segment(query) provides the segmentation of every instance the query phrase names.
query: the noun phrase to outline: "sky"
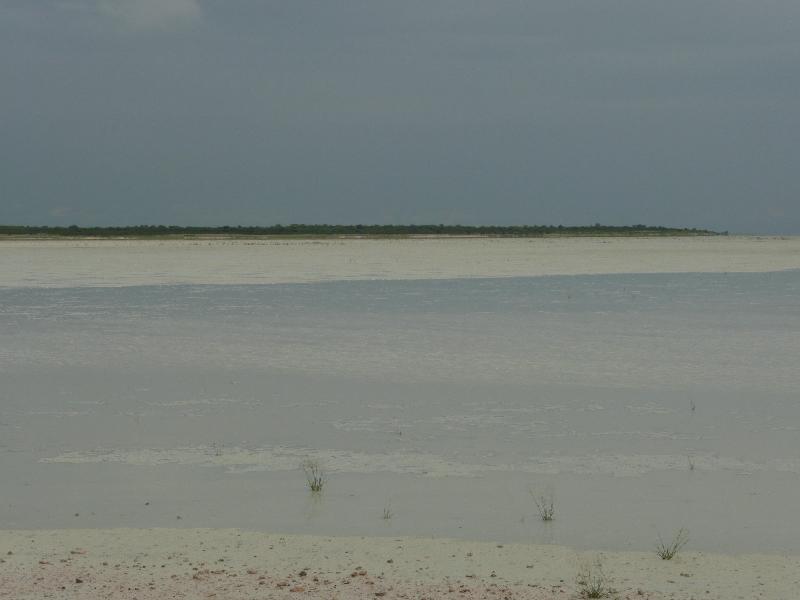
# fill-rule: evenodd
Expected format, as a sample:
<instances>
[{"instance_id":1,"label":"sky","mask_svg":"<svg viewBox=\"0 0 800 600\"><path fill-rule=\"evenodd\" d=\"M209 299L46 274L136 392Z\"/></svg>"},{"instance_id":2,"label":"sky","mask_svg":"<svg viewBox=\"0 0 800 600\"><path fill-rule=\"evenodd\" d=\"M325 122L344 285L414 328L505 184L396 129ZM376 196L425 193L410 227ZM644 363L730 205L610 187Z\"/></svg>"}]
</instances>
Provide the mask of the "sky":
<instances>
[{"instance_id":1,"label":"sky","mask_svg":"<svg viewBox=\"0 0 800 600\"><path fill-rule=\"evenodd\" d=\"M280 223L639 224L708 228L743 233L800 234L800 1L791 0L0 0L0 223L63 225L264 225Z\"/></svg>"}]
</instances>

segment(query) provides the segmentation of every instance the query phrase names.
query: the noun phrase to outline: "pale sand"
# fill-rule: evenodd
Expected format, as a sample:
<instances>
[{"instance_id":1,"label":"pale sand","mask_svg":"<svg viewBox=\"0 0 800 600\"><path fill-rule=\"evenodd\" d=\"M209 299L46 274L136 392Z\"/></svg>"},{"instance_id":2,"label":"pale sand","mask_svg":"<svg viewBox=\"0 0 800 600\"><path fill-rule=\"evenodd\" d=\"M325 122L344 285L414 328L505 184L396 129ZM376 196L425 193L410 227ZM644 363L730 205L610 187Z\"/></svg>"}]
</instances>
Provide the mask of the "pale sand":
<instances>
[{"instance_id":1,"label":"pale sand","mask_svg":"<svg viewBox=\"0 0 800 600\"><path fill-rule=\"evenodd\" d=\"M200 240L0 240L0 287L123 286L161 284L253 284L376 279L436 279L626 273L707 272L764 272L800 268L800 237L731 237L599 238L466 238L251 240L240 239Z\"/></svg>"},{"instance_id":2,"label":"pale sand","mask_svg":"<svg viewBox=\"0 0 800 600\"><path fill-rule=\"evenodd\" d=\"M562 547L412 538L345 538L275 535L229 529L138 529L76 530L0 531L0 598L26 599L39 598L124 598L128 599L199 598L238 599L283 598L569 598L577 596L576 573L599 556ZM603 553L599 555L610 586L616 588L618 598L797 599L800 588L800 556L703 554L686 551L670 561L662 561L653 553Z\"/></svg>"}]
</instances>

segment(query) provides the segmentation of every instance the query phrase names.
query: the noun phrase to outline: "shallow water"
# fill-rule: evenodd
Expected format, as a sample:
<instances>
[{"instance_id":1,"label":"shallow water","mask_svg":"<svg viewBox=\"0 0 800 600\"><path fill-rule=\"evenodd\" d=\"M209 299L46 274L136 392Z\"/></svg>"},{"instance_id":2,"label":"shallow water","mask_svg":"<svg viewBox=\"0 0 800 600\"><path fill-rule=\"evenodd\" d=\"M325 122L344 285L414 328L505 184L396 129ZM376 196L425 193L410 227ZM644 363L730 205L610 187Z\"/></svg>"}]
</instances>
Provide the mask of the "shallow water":
<instances>
[{"instance_id":1,"label":"shallow water","mask_svg":"<svg viewBox=\"0 0 800 600\"><path fill-rule=\"evenodd\" d=\"M412 281L353 281L266 285L205 285L0 289L0 478L3 482L0 528L145 526L248 527L291 533L425 535L558 543L593 548L650 549L656 537L687 526L693 549L733 551L799 551L800 435L800 271L731 274L632 274ZM298 466L306 456L321 460L330 478L320 498L310 496ZM528 489L555 496L556 521L541 524ZM392 519L380 518L390 505Z\"/></svg>"}]
</instances>

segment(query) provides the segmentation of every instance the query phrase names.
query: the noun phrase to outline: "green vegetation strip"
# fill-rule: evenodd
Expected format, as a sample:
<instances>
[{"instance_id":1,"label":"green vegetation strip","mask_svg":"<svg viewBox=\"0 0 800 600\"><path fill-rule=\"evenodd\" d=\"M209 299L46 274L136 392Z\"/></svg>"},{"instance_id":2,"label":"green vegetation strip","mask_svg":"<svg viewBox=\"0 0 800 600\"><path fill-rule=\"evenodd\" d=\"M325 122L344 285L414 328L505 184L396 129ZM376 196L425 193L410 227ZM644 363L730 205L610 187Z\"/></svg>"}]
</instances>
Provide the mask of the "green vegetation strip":
<instances>
[{"instance_id":1,"label":"green vegetation strip","mask_svg":"<svg viewBox=\"0 0 800 600\"><path fill-rule=\"evenodd\" d=\"M131 237L196 236L204 235L219 236L400 236L426 235L535 237L572 235L581 236L693 236L726 234L703 229L638 225L626 226L610 226L597 224L589 226L537 225L503 226L486 225L476 226L450 225L319 225L293 224L289 225L255 226L230 226L212 227L155 225L88 227L74 225L66 227L0 225L0 235L20 236L75 237Z\"/></svg>"}]
</instances>

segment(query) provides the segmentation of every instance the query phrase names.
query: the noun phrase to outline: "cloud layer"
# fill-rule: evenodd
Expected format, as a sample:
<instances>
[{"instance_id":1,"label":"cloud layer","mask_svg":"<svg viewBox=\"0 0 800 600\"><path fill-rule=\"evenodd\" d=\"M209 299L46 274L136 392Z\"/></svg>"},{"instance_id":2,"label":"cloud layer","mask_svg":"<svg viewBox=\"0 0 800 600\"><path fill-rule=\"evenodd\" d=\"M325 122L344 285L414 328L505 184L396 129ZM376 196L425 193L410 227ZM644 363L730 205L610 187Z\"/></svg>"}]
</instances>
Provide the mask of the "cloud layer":
<instances>
[{"instance_id":1,"label":"cloud layer","mask_svg":"<svg viewBox=\"0 0 800 600\"><path fill-rule=\"evenodd\" d=\"M203 15L198 0L98 0L98 7L101 13L117 20L126 26L138 29L163 29L186 25L197 21Z\"/></svg>"},{"instance_id":2,"label":"cloud layer","mask_svg":"<svg viewBox=\"0 0 800 600\"><path fill-rule=\"evenodd\" d=\"M0 4L0 223L173 223L190 224L320 222L564 223L657 224L752 232L800 232L800 182L796 166L796 140L800 138L800 4L794 0L765 0L757 4L716 0L654 3L637 0L431 0L326 2L321 0L215 2L200 0L6 0Z\"/></svg>"}]
</instances>

